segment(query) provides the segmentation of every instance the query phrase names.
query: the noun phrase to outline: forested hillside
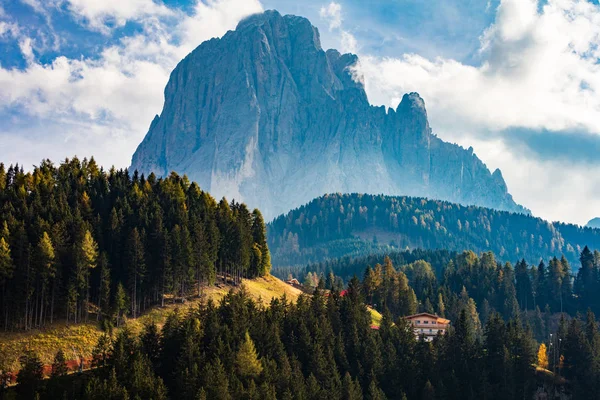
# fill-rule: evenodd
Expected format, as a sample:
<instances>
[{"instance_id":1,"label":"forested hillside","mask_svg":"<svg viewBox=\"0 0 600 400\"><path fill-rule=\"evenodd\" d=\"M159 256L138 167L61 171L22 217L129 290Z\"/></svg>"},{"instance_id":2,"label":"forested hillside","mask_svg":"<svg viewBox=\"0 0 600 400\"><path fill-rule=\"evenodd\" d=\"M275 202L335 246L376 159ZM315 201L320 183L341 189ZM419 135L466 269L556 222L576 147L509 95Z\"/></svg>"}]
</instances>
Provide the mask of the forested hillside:
<instances>
[{"instance_id":1,"label":"forested hillside","mask_svg":"<svg viewBox=\"0 0 600 400\"><path fill-rule=\"evenodd\" d=\"M317 277L312 296L302 296L294 304L284 298L273 299L268 307L251 299L244 290L228 294L217 306L210 300L183 313L176 311L169 316L161 329L149 322L138 337L126 328L113 335L109 332L100 338L94 352L93 369L83 374L66 375L64 355L57 353L50 380L43 381L40 360L33 352L25 351L14 391L20 398L63 399L224 399L373 400L396 399L489 399L496 400L532 398L535 393L543 399L557 389L568 399L587 399L599 389L600 335L594 312L600 309L600 253L585 248L580 255L581 268L573 280L568 260L552 258L547 265L530 266L522 260L514 268L508 263L500 263L490 251L479 256L471 252L420 251L401 256L408 260L422 255L438 264L450 259L441 271L435 271L428 262L420 259L395 265L390 257L364 270L362 282L354 276L345 286L333 275ZM403 317L418 311L434 312L452 320L447 334L437 336L431 343L418 339ZM381 310L384 315L380 326L374 329L367 304Z\"/></svg>"},{"instance_id":2,"label":"forested hillside","mask_svg":"<svg viewBox=\"0 0 600 400\"><path fill-rule=\"evenodd\" d=\"M348 257L306 266L298 276L309 291L320 285L335 286L340 289L356 275L363 279L363 294L367 302L382 312L389 310L394 317L421 312L436 313L452 319L458 318L460 310L467 306L476 326L486 323L491 314L498 312L507 320L518 318L532 326L535 337L541 340L549 334L557 323L557 316L563 314L573 317L591 310L595 313L600 313L600 251L591 252L587 247L581 253L576 274L571 273L573 268L566 259L553 257L536 265L528 265L523 259L514 265L499 262L492 252L485 252L479 256L471 251L456 253L440 250L424 250L392 253L388 256L374 255L352 259Z\"/></svg>"},{"instance_id":3,"label":"forested hillside","mask_svg":"<svg viewBox=\"0 0 600 400\"><path fill-rule=\"evenodd\" d=\"M395 319L386 311L379 329L373 329L364 301L369 295L369 285L353 278L342 297L334 287L327 298L319 288L312 297L302 297L294 304L282 299L272 301L269 307L258 305L242 292L229 295L217 306L210 302L185 315L173 313L161 330L149 323L139 337L124 329L114 337L104 336L95 350L97 368L84 375L64 376L64 363L59 354L53 366L53 378L42 382L35 354L26 353L16 392L24 399L34 398L36 391L40 399L124 399L255 400L377 400L394 399L419 400L532 399L534 394L546 399L555 390L562 392L563 398L592 399L597 391L600 376L595 366L600 359L600 336L594 314L589 312L584 320L562 318L555 330L540 343L536 342L529 327L518 317L506 322L500 314L492 313L482 327L472 315L472 298L462 304L448 334L439 336L430 343L416 339L412 330L402 318ZM384 280L390 289L394 287L393 281Z\"/></svg>"},{"instance_id":4,"label":"forested hillside","mask_svg":"<svg viewBox=\"0 0 600 400\"><path fill-rule=\"evenodd\" d=\"M523 214L518 214L421 198L355 194L331 194L318 198L303 206L277 218L268 225L268 235L274 266L281 267L299 265L350 255L356 256L415 248L460 251L467 249L477 252L493 251L500 260L515 262L523 258L530 263L537 263L552 256L565 256L570 263L576 265L582 249L587 246L592 249L600 249L600 230L560 223L552 223Z\"/></svg>"},{"instance_id":5,"label":"forested hillside","mask_svg":"<svg viewBox=\"0 0 600 400\"><path fill-rule=\"evenodd\" d=\"M195 184L175 174L163 179L129 174L127 170L101 170L93 159L81 161L74 158L56 166L46 160L26 174L20 166L0 167L0 327L4 329L27 329L45 324L59 318L72 322L87 320L92 311L95 318L113 320L127 313L134 317L152 304L160 304L167 298L183 297L200 288L203 283L212 284L219 273L237 281L244 277L254 277L267 274L271 267L263 218L258 210L251 211L243 204L229 203L224 199L218 203Z\"/></svg>"}]
</instances>

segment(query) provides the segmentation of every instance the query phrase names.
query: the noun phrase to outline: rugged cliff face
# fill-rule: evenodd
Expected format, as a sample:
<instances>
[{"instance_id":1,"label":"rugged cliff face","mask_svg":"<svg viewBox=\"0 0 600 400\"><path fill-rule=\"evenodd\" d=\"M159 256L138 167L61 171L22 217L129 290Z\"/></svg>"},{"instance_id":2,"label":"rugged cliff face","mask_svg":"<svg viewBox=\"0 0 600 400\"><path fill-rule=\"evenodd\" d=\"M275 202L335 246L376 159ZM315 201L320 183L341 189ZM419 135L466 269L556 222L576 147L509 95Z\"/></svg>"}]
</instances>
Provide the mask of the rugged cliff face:
<instances>
[{"instance_id":1,"label":"rugged cliff face","mask_svg":"<svg viewBox=\"0 0 600 400\"><path fill-rule=\"evenodd\" d=\"M424 102L417 93L406 94L396 110L370 106L361 80L353 78L350 69L358 60L355 55L322 50L318 30L305 18L269 11L244 19L236 29L221 38L204 42L183 60L172 73L165 91L165 103L162 113L153 120L148 133L133 156L132 169L164 176L172 171L186 175L217 197L226 196L259 208L270 218L303 204L320 195L333 192L350 192L416 195L519 212L528 212L513 201L499 170L492 174L471 150L444 142L431 133Z\"/></svg>"}]
</instances>

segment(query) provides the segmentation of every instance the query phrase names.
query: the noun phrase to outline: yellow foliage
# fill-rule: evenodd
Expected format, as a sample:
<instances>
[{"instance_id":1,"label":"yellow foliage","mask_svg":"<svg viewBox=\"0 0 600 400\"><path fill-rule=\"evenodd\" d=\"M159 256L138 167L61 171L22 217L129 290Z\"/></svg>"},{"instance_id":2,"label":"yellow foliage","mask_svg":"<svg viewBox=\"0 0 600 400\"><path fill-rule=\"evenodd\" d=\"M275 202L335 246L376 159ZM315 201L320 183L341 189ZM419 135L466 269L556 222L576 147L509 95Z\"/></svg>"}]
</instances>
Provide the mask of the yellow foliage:
<instances>
[{"instance_id":1,"label":"yellow foliage","mask_svg":"<svg viewBox=\"0 0 600 400\"><path fill-rule=\"evenodd\" d=\"M546 344L542 343L539 348L538 353L538 366L545 369L548 367L548 360Z\"/></svg>"}]
</instances>

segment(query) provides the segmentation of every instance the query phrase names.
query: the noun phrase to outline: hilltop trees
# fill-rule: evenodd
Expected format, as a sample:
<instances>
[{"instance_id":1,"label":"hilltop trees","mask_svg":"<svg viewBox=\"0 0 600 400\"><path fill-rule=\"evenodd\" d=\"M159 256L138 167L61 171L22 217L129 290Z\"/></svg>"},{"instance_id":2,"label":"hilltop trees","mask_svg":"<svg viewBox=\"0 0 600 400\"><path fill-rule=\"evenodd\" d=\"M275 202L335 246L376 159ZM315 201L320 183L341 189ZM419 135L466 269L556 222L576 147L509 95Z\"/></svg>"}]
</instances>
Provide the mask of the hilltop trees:
<instances>
[{"instance_id":1,"label":"hilltop trees","mask_svg":"<svg viewBox=\"0 0 600 400\"><path fill-rule=\"evenodd\" d=\"M594 289L600 287L600 253L584 248L581 254L582 266L574 277L571 271L571 267L565 258L552 257L547 264L543 261L537 265L529 265L522 259L517 262L514 269L510 263L500 263L492 252L485 252L478 255L469 250L458 254L442 250L393 252L388 255L375 255L353 258L346 257L306 266L302 272L306 278L307 287L316 288L326 275L328 281L350 281L353 276L362 276L361 292L366 302L383 313L388 312L394 317L403 316L417 311L434 313L455 321L464 309L477 336L482 335L482 328L496 312L506 321L518 319L529 324L536 339L543 340L555 329L560 319L584 314L589 310L595 313L600 312L600 290ZM567 330L565 322L563 331Z\"/></svg>"},{"instance_id":2,"label":"hilltop trees","mask_svg":"<svg viewBox=\"0 0 600 400\"><path fill-rule=\"evenodd\" d=\"M443 201L412 197L359 194L338 194L321 196L307 204L278 217L269 224L269 245L272 251L275 265L300 265L350 255L364 255L376 252L382 253L409 248L434 249L444 249L452 251L472 250L478 253L486 251L493 251L499 260L514 262L523 258L530 263L538 263L540 259L563 255L571 263L576 263L584 245L600 250L600 230L559 223L551 223L532 216L473 206L464 206Z\"/></svg>"},{"instance_id":3,"label":"hilltop trees","mask_svg":"<svg viewBox=\"0 0 600 400\"><path fill-rule=\"evenodd\" d=\"M0 328L9 329L41 326L59 317L66 317L68 322L78 322L88 319L90 312L95 312L97 319L129 314L135 317L151 304L162 304L170 294L179 297L201 292L201 285L214 283L218 276L238 282L243 277L251 278L269 273L270 255L266 240L264 220L258 210L250 211L245 205L223 199L218 203L195 184L176 174L160 179L153 175L146 177L124 170L103 171L93 160L72 158L57 166L46 160L27 174L20 166L0 167Z\"/></svg>"}]
</instances>

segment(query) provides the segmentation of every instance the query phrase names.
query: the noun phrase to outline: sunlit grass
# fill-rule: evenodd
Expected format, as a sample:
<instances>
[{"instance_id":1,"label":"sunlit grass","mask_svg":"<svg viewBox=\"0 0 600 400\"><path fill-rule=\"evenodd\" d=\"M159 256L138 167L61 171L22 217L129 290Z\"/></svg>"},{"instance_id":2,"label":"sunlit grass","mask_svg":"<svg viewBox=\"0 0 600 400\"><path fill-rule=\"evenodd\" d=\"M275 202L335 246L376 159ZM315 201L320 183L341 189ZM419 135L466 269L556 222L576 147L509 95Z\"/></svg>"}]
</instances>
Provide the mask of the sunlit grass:
<instances>
[{"instance_id":1,"label":"sunlit grass","mask_svg":"<svg viewBox=\"0 0 600 400\"><path fill-rule=\"evenodd\" d=\"M67 326L64 321L60 321L42 330L36 329L25 332L0 332L0 355L4 360L9 370L16 371L20 368L18 360L25 350L33 350L38 354L44 364L51 364L57 351L62 348L67 359L75 359L81 356L90 357L93 347L97 344L98 337L102 334L95 321L81 324Z\"/></svg>"},{"instance_id":2,"label":"sunlit grass","mask_svg":"<svg viewBox=\"0 0 600 400\"><path fill-rule=\"evenodd\" d=\"M370 307L367 307L371 315L372 322L372 326L374 326L378 327L381 325L382 317L381 313L380 313L376 310Z\"/></svg>"},{"instance_id":3,"label":"sunlit grass","mask_svg":"<svg viewBox=\"0 0 600 400\"><path fill-rule=\"evenodd\" d=\"M0 363L3 359L6 366L10 371L18 371L20 367L17 359L28 349L35 351L40 357L44 364L51 364L57 351L62 348L67 359L75 359L81 356L89 358L102 332L94 319L86 323L67 326L65 321L59 321L43 329L36 329L25 332L0 332ZM251 298L257 301L260 299L264 304L269 304L272 298L279 298L285 293L289 301L295 301L302 292L272 276L249 280L244 280L243 284ZM164 307L154 307L136 319L126 319L125 323L134 333L139 333L146 322L155 322L160 328L164 323L168 314L176 308L185 311L198 306L200 299L195 298L182 304L169 304ZM217 302L221 299L232 289L239 290L241 286L235 287L228 285L221 284L203 288L202 295L205 300L212 299Z\"/></svg>"}]
</instances>

